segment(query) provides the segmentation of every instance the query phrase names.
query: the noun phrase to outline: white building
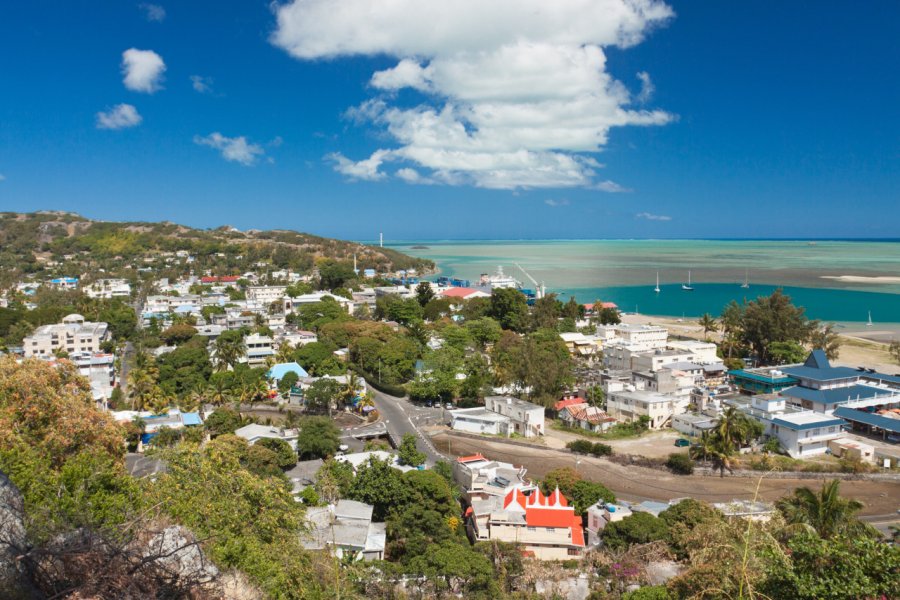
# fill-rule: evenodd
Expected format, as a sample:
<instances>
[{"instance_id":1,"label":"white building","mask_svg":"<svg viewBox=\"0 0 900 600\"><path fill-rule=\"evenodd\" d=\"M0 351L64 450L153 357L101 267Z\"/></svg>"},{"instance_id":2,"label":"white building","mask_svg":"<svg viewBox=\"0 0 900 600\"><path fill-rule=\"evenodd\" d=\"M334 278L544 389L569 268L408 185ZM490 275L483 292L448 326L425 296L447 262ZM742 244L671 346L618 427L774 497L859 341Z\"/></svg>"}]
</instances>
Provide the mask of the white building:
<instances>
[{"instance_id":1,"label":"white building","mask_svg":"<svg viewBox=\"0 0 900 600\"><path fill-rule=\"evenodd\" d=\"M650 429L658 429L670 425L673 417L686 411L690 401L688 397L676 397L645 391L624 390L609 393L607 397L607 413L612 417L621 421L632 422L636 421L642 416L646 416L650 419L649 424Z\"/></svg>"},{"instance_id":2,"label":"white building","mask_svg":"<svg viewBox=\"0 0 900 600\"><path fill-rule=\"evenodd\" d=\"M463 494L466 501L471 504L475 500L482 500L492 497L503 497L515 487L527 493L537 488L526 477L527 469L508 463L487 459L481 454L458 457L453 466L453 477L463 490Z\"/></svg>"},{"instance_id":3,"label":"white building","mask_svg":"<svg viewBox=\"0 0 900 600\"><path fill-rule=\"evenodd\" d=\"M324 507L312 507L307 510L306 517L310 527L302 535L303 546L308 550L320 550L331 547L338 558L346 558L366 561L383 559L386 542L386 524L373 522L372 518L374 507L365 503L342 499L335 504Z\"/></svg>"},{"instance_id":4,"label":"white building","mask_svg":"<svg viewBox=\"0 0 900 600\"><path fill-rule=\"evenodd\" d=\"M313 292L315 293L306 294L294 297L285 296L283 299L284 303L284 310L285 314L290 314L298 307L305 304L312 304L320 302L326 297L331 298L339 303L350 314L352 314L355 306L353 301L343 297L324 292Z\"/></svg>"},{"instance_id":5,"label":"white building","mask_svg":"<svg viewBox=\"0 0 900 600\"><path fill-rule=\"evenodd\" d=\"M286 286L279 286L249 286L246 290L246 296L247 300L256 302L266 306L271 305L273 302L280 301L284 298L286 291Z\"/></svg>"},{"instance_id":6,"label":"white building","mask_svg":"<svg viewBox=\"0 0 900 600\"><path fill-rule=\"evenodd\" d=\"M487 396L485 400L485 409L508 418L512 428L511 433L519 434L525 437L532 437L543 435L545 420L543 407L520 399L508 396Z\"/></svg>"},{"instance_id":7,"label":"white building","mask_svg":"<svg viewBox=\"0 0 900 600\"><path fill-rule=\"evenodd\" d=\"M72 314L63 318L61 324L55 324L40 326L29 336L24 339L23 344L25 357L44 357L51 356L58 351L64 351L69 354L80 353L95 353L100 352L102 344L110 338L107 322L86 322L83 316L76 314Z\"/></svg>"},{"instance_id":8,"label":"white building","mask_svg":"<svg viewBox=\"0 0 900 600\"><path fill-rule=\"evenodd\" d=\"M273 346L273 338L254 333L245 337L244 340L246 347L245 362L252 367L256 367L265 365L268 358L273 357L275 353Z\"/></svg>"},{"instance_id":9,"label":"white building","mask_svg":"<svg viewBox=\"0 0 900 600\"><path fill-rule=\"evenodd\" d=\"M666 346L668 349L681 351L689 353L693 356L692 361L703 364L712 363L720 363L721 361L717 354L717 347L715 343L696 340L672 340L667 342Z\"/></svg>"},{"instance_id":10,"label":"white building","mask_svg":"<svg viewBox=\"0 0 900 600\"><path fill-rule=\"evenodd\" d=\"M235 431L235 435L248 441L251 445L262 439L279 439L289 444L295 452L297 448L298 429L285 429L272 426L252 423L240 428Z\"/></svg>"},{"instance_id":11,"label":"white building","mask_svg":"<svg viewBox=\"0 0 900 600\"><path fill-rule=\"evenodd\" d=\"M84 288L84 291L88 297L96 299L129 298L131 295L131 286L125 279L101 279Z\"/></svg>"},{"instance_id":12,"label":"white building","mask_svg":"<svg viewBox=\"0 0 900 600\"><path fill-rule=\"evenodd\" d=\"M603 341L604 345L610 344L630 346L635 352L665 348L668 340L668 331L664 327L649 325L623 324L597 325L597 336Z\"/></svg>"},{"instance_id":13,"label":"white building","mask_svg":"<svg viewBox=\"0 0 900 600\"><path fill-rule=\"evenodd\" d=\"M510 430L510 419L506 417L477 406L476 408L460 409L450 411L452 429L471 433L493 435L508 435Z\"/></svg>"}]
</instances>

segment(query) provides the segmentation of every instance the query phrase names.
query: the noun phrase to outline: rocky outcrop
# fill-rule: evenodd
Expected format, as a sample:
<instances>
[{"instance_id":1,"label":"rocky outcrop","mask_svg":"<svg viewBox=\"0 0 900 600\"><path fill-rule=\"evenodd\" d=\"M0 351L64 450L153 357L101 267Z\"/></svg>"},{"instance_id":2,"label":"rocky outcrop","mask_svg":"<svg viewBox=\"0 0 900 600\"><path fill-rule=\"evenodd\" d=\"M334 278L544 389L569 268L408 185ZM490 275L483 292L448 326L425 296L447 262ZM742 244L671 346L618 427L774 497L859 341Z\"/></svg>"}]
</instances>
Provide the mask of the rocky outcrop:
<instances>
[{"instance_id":1,"label":"rocky outcrop","mask_svg":"<svg viewBox=\"0 0 900 600\"><path fill-rule=\"evenodd\" d=\"M27 543L24 516L23 498L19 490L7 477L4 473L0 472L0 596L5 597L18 588L21 571L18 558L27 550Z\"/></svg>"}]
</instances>

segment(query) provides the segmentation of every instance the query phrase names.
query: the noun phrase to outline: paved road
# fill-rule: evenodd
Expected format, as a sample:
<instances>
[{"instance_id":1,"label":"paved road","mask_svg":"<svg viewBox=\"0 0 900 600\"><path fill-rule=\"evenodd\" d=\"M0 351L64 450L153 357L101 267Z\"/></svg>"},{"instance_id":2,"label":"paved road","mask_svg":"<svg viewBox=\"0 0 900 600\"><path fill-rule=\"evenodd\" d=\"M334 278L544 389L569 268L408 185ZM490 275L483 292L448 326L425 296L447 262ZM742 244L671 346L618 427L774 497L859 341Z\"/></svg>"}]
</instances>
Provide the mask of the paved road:
<instances>
[{"instance_id":1,"label":"paved road","mask_svg":"<svg viewBox=\"0 0 900 600\"><path fill-rule=\"evenodd\" d=\"M374 402L390 437L393 445L398 446L404 434L411 433L416 436L418 449L426 454L426 464L431 465L440 460L446 460L445 456L436 450L430 439L419 431L418 427L428 424L434 424L440 422L443 411L439 409L416 406L405 399L394 397L378 391L372 388Z\"/></svg>"}]
</instances>

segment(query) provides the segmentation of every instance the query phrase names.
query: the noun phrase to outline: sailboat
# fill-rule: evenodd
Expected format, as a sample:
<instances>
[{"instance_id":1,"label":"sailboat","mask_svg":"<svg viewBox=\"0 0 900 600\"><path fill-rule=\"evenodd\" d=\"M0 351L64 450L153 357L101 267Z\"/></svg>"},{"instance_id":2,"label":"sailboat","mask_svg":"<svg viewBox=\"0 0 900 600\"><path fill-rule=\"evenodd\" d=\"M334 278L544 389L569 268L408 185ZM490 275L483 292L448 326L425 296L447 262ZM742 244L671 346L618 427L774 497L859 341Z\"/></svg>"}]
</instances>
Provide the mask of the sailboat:
<instances>
[{"instance_id":1,"label":"sailboat","mask_svg":"<svg viewBox=\"0 0 900 600\"><path fill-rule=\"evenodd\" d=\"M656 287L654 288L654 292L659 293L660 293L659 280L659 274L657 270L656 277Z\"/></svg>"},{"instance_id":2,"label":"sailboat","mask_svg":"<svg viewBox=\"0 0 900 600\"><path fill-rule=\"evenodd\" d=\"M872 316L871 315L871 311L868 311L868 317L867 326L869 327L873 326Z\"/></svg>"},{"instance_id":3,"label":"sailboat","mask_svg":"<svg viewBox=\"0 0 900 600\"><path fill-rule=\"evenodd\" d=\"M748 289L750 287L749 284L749 269L745 270L745 280L743 284L740 287L744 289Z\"/></svg>"},{"instance_id":4,"label":"sailboat","mask_svg":"<svg viewBox=\"0 0 900 600\"><path fill-rule=\"evenodd\" d=\"M691 273L689 270L688 275L688 280L687 284L682 284L682 290L689 291L693 291L694 289L691 284Z\"/></svg>"}]
</instances>

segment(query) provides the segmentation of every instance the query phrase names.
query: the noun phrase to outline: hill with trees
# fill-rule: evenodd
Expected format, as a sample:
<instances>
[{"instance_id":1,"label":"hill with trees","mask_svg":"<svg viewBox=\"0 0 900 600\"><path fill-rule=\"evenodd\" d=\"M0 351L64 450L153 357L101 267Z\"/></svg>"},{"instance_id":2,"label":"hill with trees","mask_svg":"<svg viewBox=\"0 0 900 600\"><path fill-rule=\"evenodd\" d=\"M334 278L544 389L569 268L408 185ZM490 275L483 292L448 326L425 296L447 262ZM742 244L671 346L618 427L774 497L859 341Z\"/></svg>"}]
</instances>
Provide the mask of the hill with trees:
<instances>
[{"instance_id":1,"label":"hill with trees","mask_svg":"<svg viewBox=\"0 0 900 600\"><path fill-rule=\"evenodd\" d=\"M177 277L191 270L230 275L245 272L258 263L270 265L273 270L288 268L304 274L324 260L343 262L352 261L355 254L359 269L374 268L378 273L413 268L420 272L433 270L432 261L411 257L391 249L326 238L290 230L253 230L241 231L229 226L203 230L168 222L115 222L91 220L73 213L53 211L32 213L0 212L0 288L8 285L24 275L59 276L93 273L100 277L136 277L139 268L152 268L154 277ZM185 253L193 258L193 262L172 259L176 253Z\"/></svg>"}]
</instances>

